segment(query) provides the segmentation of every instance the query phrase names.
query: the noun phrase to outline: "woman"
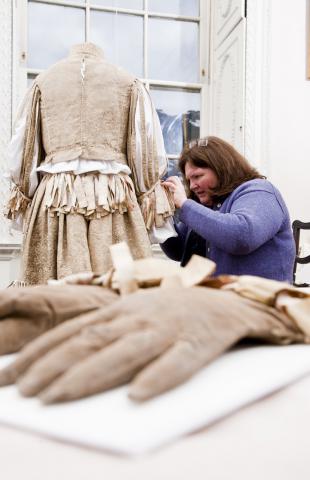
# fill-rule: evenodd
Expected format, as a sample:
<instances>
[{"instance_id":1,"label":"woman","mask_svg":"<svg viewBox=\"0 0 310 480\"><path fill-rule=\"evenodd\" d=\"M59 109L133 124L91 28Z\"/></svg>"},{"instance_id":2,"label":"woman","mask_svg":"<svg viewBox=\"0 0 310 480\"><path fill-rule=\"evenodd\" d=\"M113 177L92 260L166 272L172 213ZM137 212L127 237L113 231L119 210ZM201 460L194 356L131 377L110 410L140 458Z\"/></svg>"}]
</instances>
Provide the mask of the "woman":
<instances>
[{"instance_id":1,"label":"woman","mask_svg":"<svg viewBox=\"0 0 310 480\"><path fill-rule=\"evenodd\" d=\"M192 142L183 150L179 162L179 166L190 193L189 199L179 177L169 177L164 183L173 194L175 205L179 210L179 222L176 226L178 236L170 239L161 244L163 251L172 259L181 261L181 265L185 265L193 253L208 257L217 264L216 274L254 275L291 283L295 253L295 248L288 211L280 192L255 169L228 143L216 137L210 137Z\"/></svg>"}]
</instances>

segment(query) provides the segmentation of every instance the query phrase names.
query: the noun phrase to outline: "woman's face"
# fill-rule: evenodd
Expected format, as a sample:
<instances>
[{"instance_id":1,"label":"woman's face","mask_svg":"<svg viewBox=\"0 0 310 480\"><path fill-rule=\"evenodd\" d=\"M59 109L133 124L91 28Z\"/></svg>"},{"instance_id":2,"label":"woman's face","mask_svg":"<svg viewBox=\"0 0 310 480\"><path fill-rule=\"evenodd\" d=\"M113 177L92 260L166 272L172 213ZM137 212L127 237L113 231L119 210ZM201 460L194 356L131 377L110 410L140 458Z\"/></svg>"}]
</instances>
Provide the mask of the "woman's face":
<instances>
[{"instance_id":1,"label":"woman's face","mask_svg":"<svg viewBox=\"0 0 310 480\"><path fill-rule=\"evenodd\" d=\"M210 193L210 189L217 187L218 183L217 177L214 171L208 168L197 167L188 162L185 166L185 176L189 184L191 190L198 198L202 205L212 206L212 201Z\"/></svg>"}]
</instances>

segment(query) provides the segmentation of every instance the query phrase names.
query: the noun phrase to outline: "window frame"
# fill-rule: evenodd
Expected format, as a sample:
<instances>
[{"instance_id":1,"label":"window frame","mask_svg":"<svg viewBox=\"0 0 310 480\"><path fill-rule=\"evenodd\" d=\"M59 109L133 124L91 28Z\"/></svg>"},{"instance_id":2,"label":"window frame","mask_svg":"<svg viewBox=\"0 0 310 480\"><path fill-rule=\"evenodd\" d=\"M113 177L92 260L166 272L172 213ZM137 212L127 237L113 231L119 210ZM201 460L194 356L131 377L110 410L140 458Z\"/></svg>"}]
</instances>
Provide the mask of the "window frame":
<instances>
[{"instance_id":1,"label":"window frame","mask_svg":"<svg viewBox=\"0 0 310 480\"><path fill-rule=\"evenodd\" d=\"M210 30L211 0L199 0L199 16L187 16L156 12L149 12L148 7L148 0L143 0L143 9L139 10L126 8L108 7L96 4L96 0L85 0L85 4L81 4L74 1L48 0L31 0L32 2L79 8L85 10L85 41L89 41L90 33L90 16L91 10L129 14L143 17L144 21L143 50L143 61L144 77L139 79L145 84L147 89L154 87L164 87L168 89L180 88L185 91L201 92L200 111L200 136L207 135L210 119L209 110L210 54ZM194 21L198 23L199 29L199 82L187 82L160 80L149 78L147 70L148 66L148 18L158 18L183 21ZM28 23L27 12L28 0L15 0L13 9L13 117L15 116L17 107L27 88L27 81L28 75L36 75L43 70L27 68L27 45ZM177 159L178 155L168 155L168 159Z\"/></svg>"}]
</instances>

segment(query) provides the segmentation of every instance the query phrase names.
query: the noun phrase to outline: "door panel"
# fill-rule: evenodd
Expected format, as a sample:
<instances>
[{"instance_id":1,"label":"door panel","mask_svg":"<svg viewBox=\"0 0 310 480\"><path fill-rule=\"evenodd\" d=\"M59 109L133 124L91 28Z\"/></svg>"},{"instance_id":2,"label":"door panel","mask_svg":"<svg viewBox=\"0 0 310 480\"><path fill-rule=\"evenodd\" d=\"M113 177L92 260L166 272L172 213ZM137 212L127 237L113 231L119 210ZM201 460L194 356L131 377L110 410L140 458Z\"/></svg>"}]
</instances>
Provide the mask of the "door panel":
<instances>
[{"instance_id":1,"label":"door panel","mask_svg":"<svg viewBox=\"0 0 310 480\"><path fill-rule=\"evenodd\" d=\"M232 144L242 153L244 152L244 99L245 77L245 67L244 63L245 53L245 18L238 25L223 42L213 53L213 101L211 133L222 138Z\"/></svg>"},{"instance_id":2,"label":"door panel","mask_svg":"<svg viewBox=\"0 0 310 480\"><path fill-rule=\"evenodd\" d=\"M245 0L217 0L214 2L215 12L215 22L216 28L214 32L215 36L215 47L219 46L222 42L227 36L236 26L245 15Z\"/></svg>"}]
</instances>

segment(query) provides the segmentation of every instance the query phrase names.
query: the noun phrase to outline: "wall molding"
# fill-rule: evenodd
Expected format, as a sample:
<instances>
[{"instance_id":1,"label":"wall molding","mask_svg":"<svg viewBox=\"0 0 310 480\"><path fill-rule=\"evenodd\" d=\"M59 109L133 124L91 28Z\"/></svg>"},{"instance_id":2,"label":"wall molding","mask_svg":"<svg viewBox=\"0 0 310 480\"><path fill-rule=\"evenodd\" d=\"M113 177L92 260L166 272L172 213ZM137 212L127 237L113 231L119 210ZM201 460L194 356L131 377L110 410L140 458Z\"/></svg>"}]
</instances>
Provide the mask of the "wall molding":
<instances>
[{"instance_id":1,"label":"wall molding","mask_svg":"<svg viewBox=\"0 0 310 480\"><path fill-rule=\"evenodd\" d=\"M270 93L270 57L271 35L271 4L270 0L247 0L247 21L246 44L246 64L245 73L246 77L245 106L245 157L264 174L268 175L269 165L270 165L269 150L270 112L269 103Z\"/></svg>"},{"instance_id":2,"label":"wall molding","mask_svg":"<svg viewBox=\"0 0 310 480\"><path fill-rule=\"evenodd\" d=\"M0 244L0 261L10 261L18 257L19 257L21 250L21 246L18 242L18 244L14 243L15 244L4 243L6 244Z\"/></svg>"},{"instance_id":3,"label":"wall molding","mask_svg":"<svg viewBox=\"0 0 310 480\"><path fill-rule=\"evenodd\" d=\"M11 244L8 243L4 244L0 243L0 268L1 272L0 281L0 288L5 288L9 286L13 282L19 278L20 262L20 253L21 249L20 244L13 243Z\"/></svg>"},{"instance_id":4,"label":"wall molding","mask_svg":"<svg viewBox=\"0 0 310 480\"><path fill-rule=\"evenodd\" d=\"M2 0L0 7L0 22L1 26L0 33L0 62L1 66L0 87L0 193L0 243L12 243L13 237L9 229L9 223L5 218L3 214L4 206L9 194L9 184L4 175L8 167L6 155L7 145L11 136L12 110L12 37L13 33L12 22L12 11L13 5L11 0Z\"/></svg>"}]
</instances>

